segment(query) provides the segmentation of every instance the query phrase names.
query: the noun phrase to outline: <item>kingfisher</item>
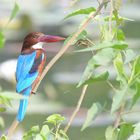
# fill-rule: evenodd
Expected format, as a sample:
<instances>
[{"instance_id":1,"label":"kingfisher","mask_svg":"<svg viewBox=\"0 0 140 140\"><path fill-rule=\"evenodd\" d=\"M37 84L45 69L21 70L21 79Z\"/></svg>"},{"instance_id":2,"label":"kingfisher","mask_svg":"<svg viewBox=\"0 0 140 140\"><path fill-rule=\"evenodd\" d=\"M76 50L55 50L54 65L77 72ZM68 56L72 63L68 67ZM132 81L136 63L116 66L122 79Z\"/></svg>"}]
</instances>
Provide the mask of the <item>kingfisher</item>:
<instances>
[{"instance_id":1,"label":"kingfisher","mask_svg":"<svg viewBox=\"0 0 140 140\"><path fill-rule=\"evenodd\" d=\"M28 104L28 98L32 93L34 88L39 81L40 79L40 77L44 68L45 63L46 59L46 53L44 47L43 49L43 44L46 43L56 42L64 40L65 38L59 36L47 35L44 34L40 32L31 32L33 33L29 33L24 39L23 45L22 46L21 53L18 58L16 70L16 83L17 81L16 88L16 92L23 95L27 98L23 99L20 100L19 109L18 108L17 118L16 116L17 121L21 122L24 118Z\"/></svg>"}]
</instances>

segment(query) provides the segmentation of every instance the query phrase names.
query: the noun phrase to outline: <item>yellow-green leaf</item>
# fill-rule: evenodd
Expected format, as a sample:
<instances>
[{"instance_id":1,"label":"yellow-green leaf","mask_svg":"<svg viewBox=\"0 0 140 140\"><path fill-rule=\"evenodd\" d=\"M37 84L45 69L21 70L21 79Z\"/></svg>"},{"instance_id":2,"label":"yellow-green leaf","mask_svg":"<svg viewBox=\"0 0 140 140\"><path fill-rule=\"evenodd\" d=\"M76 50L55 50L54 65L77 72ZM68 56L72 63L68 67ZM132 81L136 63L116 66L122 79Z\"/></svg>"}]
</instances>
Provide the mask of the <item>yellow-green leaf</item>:
<instances>
[{"instance_id":1,"label":"yellow-green leaf","mask_svg":"<svg viewBox=\"0 0 140 140\"><path fill-rule=\"evenodd\" d=\"M105 134L105 138L107 138L104 140L119 140L117 139L118 135L118 131L114 128L111 126L109 126L106 130Z\"/></svg>"},{"instance_id":2,"label":"yellow-green leaf","mask_svg":"<svg viewBox=\"0 0 140 140\"><path fill-rule=\"evenodd\" d=\"M92 76L83 83L82 85L88 84L101 81L107 80L109 76L109 73L106 71L100 74L98 74L94 76Z\"/></svg>"},{"instance_id":3,"label":"yellow-green leaf","mask_svg":"<svg viewBox=\"0 0 140 140\"><path fill-rule=\"evenodd\" d=\"M117 90L113 98L113 101L111 109L111 113L113 113L118 109L121 107L121 104L122 106L126 98L127 89L129 88L125 87L123 87L125 88L121 90Z\"/></svg>"},{"instance_id":4,"label":"yellow-green leaf","mask_svg":"<svg viewBox=\"0 0 140 140\"><path fill-rule=\"evenodd\" d=\"M101 111L101 107L102 108L100 104L98 103L93 103L93 104L89 110L88 109L87 116L85 122L82 127L81 131L82 131L86 128L90 126L92 122L97 116Z\"/></svg>"},{"instance_id":5,"label":"yellow-green leaf","mask_svg":"<svg viewBox=\"0 0 140 140\"><path fill-rule=\"evenodd\" d=\"M9 20L10 21L16 16L20 8L19 7L17 3L15 2L14 8L12 10Z\"/></svg>"},{"instance_id":6,"label":"yellow-green leaf","mask_svg":"<svg viewBox=\"0 0 140 140\"><path fill-rule=\"evenodd\" d=\"M67 15L64 19L66 19L73 16L84 14L90 14L91 12L95 12L97 10L93 7L89 7L91 8L79 9Z\"/></svg>"},{"instance_id":7,"label":"yellow-green leaf","mask_svg":"<svg viewBox=\"0 0 140 140\"><path fill-rule=\"evenodd\" d=\"M74 52L87 52L92 51L99 50L107 48L111 48L118 49L122 50L128 47L127 43L123 41L106 41L101 43L100 43L88 48L76 51Z\"/></svg>"},{"instance_id":8,"label":"yellow-green leaf","mask_svg":"<svg viewBox=\"0 0 140 140\"><path fill-rule=\"evenodd\" d=\"M0 48L4 47L5 42L5 38L3 32L0 32Z\"/></svg>"},{"instance_id":9,"label":"yellow-green leaf","mask_svg":"<svg viewBox=\"0 0 140 140\"><path fill-rule=\"evenodd\" d=\"M1 116L0 119L0 127L2 127L2 129L5 125L4 120Z\"/></svg>"}]
</instances>

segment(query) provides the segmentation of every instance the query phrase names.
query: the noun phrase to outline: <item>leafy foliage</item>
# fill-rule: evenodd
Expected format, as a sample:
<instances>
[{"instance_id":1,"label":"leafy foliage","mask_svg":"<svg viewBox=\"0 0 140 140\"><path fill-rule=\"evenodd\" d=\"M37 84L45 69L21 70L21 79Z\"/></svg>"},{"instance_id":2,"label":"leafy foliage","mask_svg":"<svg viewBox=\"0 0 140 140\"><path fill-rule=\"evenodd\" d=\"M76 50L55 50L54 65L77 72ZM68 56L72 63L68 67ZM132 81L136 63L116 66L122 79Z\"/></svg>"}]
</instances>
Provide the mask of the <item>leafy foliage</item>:
<instances>
[{"instance_id":1,"label":"leafy foliage","mask_svg":"<svg viewBox=\"0 0 140 140\"><path fill-rule=\"evenodd\" d=\"M66 19L77 15L86 14L90 14L91 12L95 12L97 10L93 7L88 7L90 8L80 9L79 9L67 15L64 19Z\"/></svg>"},{"instance_id":2,"label":"leafy foliage","mask_svg":"<svg viewBox=\"0 0 140 140\"><path fill-rule=\"evenodd\" d=\"M5 42L5 38L2 31L1 33L0 31L0 48L2 48L4 46Z\"/></svg>"},{"instance_id":3,"label":"leafy foliage","mask_svg":"<svg viewBox=\"0 0 140 140\"><path fill-rule=\"evenodd\" d=\"M134 128L132 125L133 124L127 123L124 122L121 126L120 124L120 132L118 129L119 133L118 136L118 140L124 140L128 138L132 133Z\"/></svg>"},{"instance_id":4,"label":"leafy foliage","mask_svg":"<svg viewBox=\"0 0 140 140\"><path fill-rule=\"evenodd\" d=\"M7 137L4 135L2 135L0 139L1 140L7 140Z\"/></svg>"},{"instance_id":5,"label":"leafy foliage","mask_svg":"<svg viewBox=\"0 0 140 140\"><path fill-rule=\"evenodd\" d=\"M117 140L118 132L116 129L111 126L110 126L106 129L105 136L106 140Z\"/></svg>"},{"instance_id":6,"label":"leafy foliage","mask_svg":"<svg viewBox=\"0 0 140 140\"><path fill-rule=\"evenodd\" d=\"M72 43L71 45L75 44L78 40L83 39L85 39L87 35L87 34L86 30L85 30L81 32L77 38L75 38L75 39ZM70 40L73 35L72 33L66 40L65 38L64 45Z\"/></svg>"},{"instance_id":7,"label":"leafy foliage","mask_svg":"<svg viewBox=\"0 0 140 140\"><path fill-rule=\"evenodd\" d=\"M58 114L54 114L50 116L49 116L44 123L44 124L41 128L38 126L33 126L28 132L24 134L23 139L24 140L50 140L48 139L53 140L67 140L69 139L67 135L65 133L60 127L65 118L62 116ZM51 124L52 126L50 127L49 125Z\"/></svg>"},{"instance_id":8,"label":"leafy foliage","mask_svg":"<svg viewBox=\"0 0 140 140\"><path fill-rule=\"evenodd\" d=\"M97 52L89 61L87 66L86 67L82 77L78 85L78 87L84 84L87 80L91 78L93 79L93 76L92 75L96 68L103 66L105 66L112 62L112 60L116 55L116 51L113 50L115 49L109 48L105 48L107 49L102 49ZM99 75L97 76L99 77L103 76L101 75L103 74Z\"/></svg>"},{"instance_id":9,"label":"leafy foliage","mask_svg":"<svg viewBox=\"0 0 140 140\"><path fill-rule=\"evenodd\" d=\"M18 12L20 8L19 7L17 3L15 1L14 7L11 12L11 16L10 14L9 20L7 24L8 26L8 23L12 21L14 19ZM5 43L5 39L6 41L4 34L5 28L2 28L1 26L0 31L0 48L4 47Z\"/></svg>"},{"instance_id":10,"label":"leafy foliage","mask_svg":"<svg viewBox=\"0 0 140 140\"><path fill-rule=\"evenodd\" d=\"M0 127L3 128L4 128L5 124L3 119L4 118L0 117Z\"/></svg>"},{"instance_id":11,"label":"leafy foliage","mask_svg":"<svg viewBox=\"0 0 140 140\"><path fill-rule=\"evenodd\" d=\"M15 2L14 8L12 10L9 20L9 22L16 16L19 10L19 7L17 3Z\"/></svg>"},{"instance_id":12,"label":"leafy foliage","mask_svg":"<svg viewBox=\"0 0 140 140\"><path fill-rule=\"evenodd\" d=\"M92 51L93 55L88 62L80 81L77 87L85 85L94 84L94 83L106 80L108 81L110 75L110 71L108 71L108 67L112 67L115 72L115 81L118 83L117 88L110 84L113 89L113 93L111 109L110 110L112 116L118 111L122 111L128 108L132 108L136 103L140 97L140 90L139 86L140 80L140 57L133 50L129 48L128 44L125 40L125 35L123 31L120 27L124 25L124 20L133 21L133 20L123 17L119 15L119 10L122 5L122 0L112 1L113 8L112 15L106 16L99 16L95 18L99 22L100 32L101 37L99 41L94 43L94 45L91 45L87 48L74 51L76 52L88 53ZM132 126L132 124L126 123L122 118L122 114L120 114L120 118L119 122L116 126L120 125L119 129L118 129L110 125L106 130L105 135L106 140L123 140L128 138L136 126ZM94 105L89 109L87 114L87 118L81 130L83 130L91 124L91 122L98 113L98 108L96 104L92 104ZM77 12L76 10L65 18L74 16L80 13L83 9L82 9ZM98 69L102 69L103 70L97 73ZM132 137L136 136L137 132ZM129 102L131 105L127 106ZM109 29L111 24L111 30ZM86 39L87 37L89 35L86 35ZM126 70L126 68L129 69L130 70ZM119 109L123 108L123 110Z\"/></svg>"},{"instance_id":13,"label":"leafy foliage","mask_svg":"<svg viewBox=\"0 0 140 140\"><path fill-rule=\"evenodd\" d=\"M95 51L107 48L111 48L118 49L122 50L128 47L127 43L123 41L104 41L106 42L102 42L98 44L85 49L79 50L75 52L84 52Z\"/></svg>"},{"instance_id":14,"label":"leafy foliage","mask_svg":"<svg viewBox=\"0 0 140 140\"><path fill-rule=\"evenodd\" d=\"M140 138L140 123L138 123L134 125L134 127L133 134L127 139L130 140L139 140Z\"/></svg>"},{"instance_id":15,"label":"leafy foliage","mask_svg":"<svg viewBox=\"0 0 140 140\"><path fill-rule=\"evenodd\" d=\"M83 125L82 129L81 130L83 131L85 129L89 126L90 126L92 122L101 111L102 108L100 104L98 103L93 103L93 104L89 110L88 110L86 119L84 124Z\"/></svg>"}]
</instances>

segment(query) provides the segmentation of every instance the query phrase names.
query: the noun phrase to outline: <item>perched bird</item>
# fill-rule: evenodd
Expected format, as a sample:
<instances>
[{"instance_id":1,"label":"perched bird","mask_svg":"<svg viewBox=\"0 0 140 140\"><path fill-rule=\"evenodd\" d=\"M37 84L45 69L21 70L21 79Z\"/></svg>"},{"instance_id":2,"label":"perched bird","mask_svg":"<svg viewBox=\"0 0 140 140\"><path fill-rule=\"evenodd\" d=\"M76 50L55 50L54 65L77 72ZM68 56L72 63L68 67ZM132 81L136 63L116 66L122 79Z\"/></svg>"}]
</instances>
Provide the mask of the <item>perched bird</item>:
<instances>
[{"instance_id":1,"label":"perched bird","mask_svg":"<svg viewBox=\"0 0 140 140\"><path fill-rule=\"evenodd\" d=\"M63 37L48 35L46 35L40 32L32 32L34 33L29 33L24 39L23 45L21 50L21 54L19 55L17 64L16 73L16 79L17 83L16 88L17 93L23 94L23 95L28 97L32 93L33 93L32 91L38 82L42 73L46 59L46 53L42 46L43 46L43 43L46 43L57 42L65 39ZM17 121L21 122L24 118L28 103L28 98L26 99L21 99L17 116Z\"/></svg>"}]
</instances>

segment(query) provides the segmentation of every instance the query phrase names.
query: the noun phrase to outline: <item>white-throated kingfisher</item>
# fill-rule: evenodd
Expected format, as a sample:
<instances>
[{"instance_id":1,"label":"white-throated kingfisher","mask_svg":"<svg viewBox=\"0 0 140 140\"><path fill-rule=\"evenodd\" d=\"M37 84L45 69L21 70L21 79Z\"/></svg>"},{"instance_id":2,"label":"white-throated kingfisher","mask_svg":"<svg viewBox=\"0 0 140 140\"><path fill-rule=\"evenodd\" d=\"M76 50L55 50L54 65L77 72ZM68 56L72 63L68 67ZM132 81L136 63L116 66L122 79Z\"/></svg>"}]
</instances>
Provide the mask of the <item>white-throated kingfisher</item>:
<instances>
[{"instance_id":1,"label":"white-throated kingfisher","mask_svg":"<svg viewBox=\"0 0 140 140\"><path fill-rule=\"evenodd\" d=\"M35 87L39 80L43 70L46 59L46 53L44 49L43 48L43 44L46 43L57 42L65 39L65 38L57 36L50 35L46 35L40 32L31 32L33 33L29 33L24 39L23 45L22 48L21 53L18 58L17 66L16 71L16 79L17 83L16 88L17 93L24 94L22 95L29 97L32 92L33 88ZM20 122L23 120L25 115L28 104L28 98L26 99L21 99L17 116L17 120Z\"/></svg>"}]
</instances>

